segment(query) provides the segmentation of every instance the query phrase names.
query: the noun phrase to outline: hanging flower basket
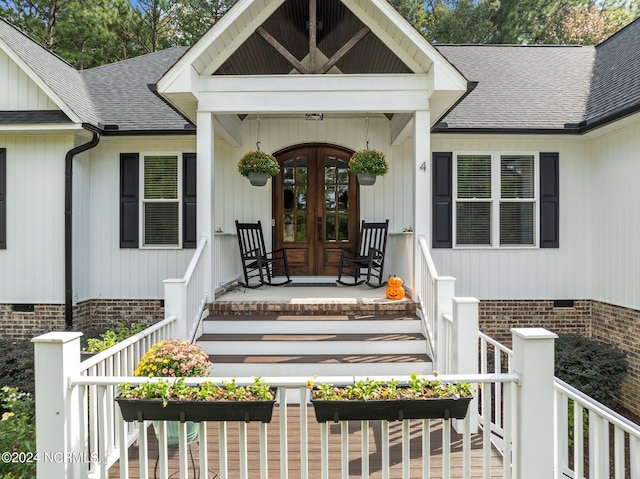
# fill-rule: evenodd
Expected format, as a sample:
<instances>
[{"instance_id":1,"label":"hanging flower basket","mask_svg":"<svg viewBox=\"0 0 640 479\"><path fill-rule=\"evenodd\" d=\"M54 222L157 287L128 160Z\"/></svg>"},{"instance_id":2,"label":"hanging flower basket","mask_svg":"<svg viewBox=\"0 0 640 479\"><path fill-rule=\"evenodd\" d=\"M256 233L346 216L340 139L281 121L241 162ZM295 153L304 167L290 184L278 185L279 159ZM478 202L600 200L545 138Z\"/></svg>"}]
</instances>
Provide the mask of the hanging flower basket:
<instances>
[{"instance_id":1,"label":"hanging flower basket","mask_svg":"<svg viewBox=\"0 0 640 479\"><path fill-rule=\"evenodd\" d=\"M409 419L434 419L438 418L449 419L453 418L462 419L466 416L469 404L473 398L470 385L466 383L445 385L438 380L432 381L412 375L411 384L399 387L395 381L385 384L371 380L357 382L352 385L340 388L324 384L313 388L311 400L318 422L358 420L380 420L393 421Z\"/></svg>"},{"instance_id":2,"label":"hanging flower basket","mask_svg":"<svg viewBox=\"0 0 640 479\"><path fill-rule=\"evenodd\" d=\"M277 175L280 170L279 164L273 155L263 151L253 151L245 154L240 160L238 164L238 170L242 176L248 177L252 185L259 186L264 186L269 177Z\"/></svg>"},{"instance_id":3,"label":"hanging flower basket","mask_svg":"<svg viewBox=\"0 0 640 479\"><path fill-rule=\"evenodd\" d=\"M377 176L385 175L388 171L388 165L384 153L377 150L366 149L357 151L353 154L349 162L349 170L353 173L357 174L359 184L364 185L374 185Z\"/></svg>"}]
</instances>

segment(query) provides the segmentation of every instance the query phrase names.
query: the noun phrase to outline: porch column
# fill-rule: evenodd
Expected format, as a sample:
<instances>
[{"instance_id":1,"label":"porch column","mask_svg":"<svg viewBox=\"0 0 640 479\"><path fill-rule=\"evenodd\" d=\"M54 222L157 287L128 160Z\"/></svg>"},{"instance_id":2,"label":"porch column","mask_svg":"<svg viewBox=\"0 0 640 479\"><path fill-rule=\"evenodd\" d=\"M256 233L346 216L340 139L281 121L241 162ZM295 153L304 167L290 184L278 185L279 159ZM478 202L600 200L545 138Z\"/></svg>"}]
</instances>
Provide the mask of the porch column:
<instances>
[{"instance_id":1,"label":"porch column","mask_svg":"<svg viewBox=\"0 0 640 479\"><path fill-rule=\"evenodd\" d=\"M414 243L413 248L414 256L414 272L412 284L415 299L422 290L422 266L420 246L418 242L420 237L424 236L430 245L431 204L430 195L431 190L429 173L430 139L430 111L415 111L413 121L414 159L413 172L413 191L414 195L413 204L413 219L414 233L413 237Z\"/></svg>"},{"instance_id":2,"label":"porch column","mask_svg":"<svg viewBox=\"0 0 640 479\"><path fill-rule=\"evenodd\" d=\"M205 274L204 290L206 291L208 300L213 300L215 292L215 271L214 262L218 260L212 256L213 247L215 218L214 197L214 152L215 148L213 114L208 111L197 111L197 227L198 237L206 236L209 240L203 253L205 262L209 267Z\"/></svg>"}]
</instances>

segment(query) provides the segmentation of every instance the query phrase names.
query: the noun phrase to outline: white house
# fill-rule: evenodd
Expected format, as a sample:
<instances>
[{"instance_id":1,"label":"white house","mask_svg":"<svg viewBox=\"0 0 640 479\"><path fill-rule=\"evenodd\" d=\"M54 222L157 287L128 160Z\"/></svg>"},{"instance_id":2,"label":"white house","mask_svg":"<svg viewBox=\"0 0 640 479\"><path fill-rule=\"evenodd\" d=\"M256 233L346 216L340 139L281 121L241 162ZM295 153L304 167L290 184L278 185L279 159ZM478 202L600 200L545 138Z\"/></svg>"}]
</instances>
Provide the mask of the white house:
<instances>
[{"instance_id":1,"label":"white house","mask_svg":"<svg viewBox=\"0 0 640 479\"><path fill-rule=\"evenodd\" d=\"M214 232L233 233L235 220L262 220L268 244L293 250L292 269L297 276L336 276L336 247L355 244L360 220L389 220L392 234L413 228L413 243L405 252L416 251L420 236L426 239L439 272L457 278L457 294L480 298L480 328L500 337L516 326L542 326L555 331L581 331L625 348L632 364L624 400L639 412L640 358L637 345L640 340L640 256L634 240L640 233L638 176L640 172L640 21L635 21L599 46L432 46L384 0L241 0L191 49L175 48L79 72L0 19L0 318L4 337L28 337L49 330L128 318L161 319L164 279L183 276L200 238L208 237L205 288L209 293L238 273L231 249L211 250L226 239ZM283 171L265 187L252 187L236 170L237 159L257 145L279 159ZM372 187L358 186L354 175L343 176L351 152L368 147L385 152L391 170ZM402 255L389 255L388 272L404 271L409 287L416 291L421 280L420 263L405 266ZM391 234L391 248L401 248L402 236ZM285 192L293 192L296 201L285 204Z\"/></svg>"}]
</instances>

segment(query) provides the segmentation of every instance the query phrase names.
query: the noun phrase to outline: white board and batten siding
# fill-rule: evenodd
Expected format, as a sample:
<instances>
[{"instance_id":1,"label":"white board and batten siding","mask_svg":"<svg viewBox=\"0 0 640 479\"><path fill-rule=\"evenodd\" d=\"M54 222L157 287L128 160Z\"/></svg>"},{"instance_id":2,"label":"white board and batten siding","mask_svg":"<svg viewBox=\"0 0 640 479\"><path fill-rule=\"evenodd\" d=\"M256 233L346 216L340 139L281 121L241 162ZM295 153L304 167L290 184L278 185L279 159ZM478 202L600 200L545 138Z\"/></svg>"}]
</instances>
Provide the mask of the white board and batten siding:
<instances>
[{"instance_id":1,"label":"white board and batten siding","mask_svg":"<svg viewBox=\"0 0 640 479\"><path fill-rule=\"evenodd\" d=\"M4 51L0 50L0 86L0 110L12 111L15 110L58 110L60 109L37 85Z\"/></svg>"},{"instance_id":2,"label":"white board and batten siding","mask_svg":"<svg viewBox=\"0 0 640 479\"><path fill-rule=\"evenodd\" d=\"M588 299L593 297L594 255L596 249L592 235L594 218L593 213L594 204L600 196L592 187L593 163L588 141L577 137L489 136L434 135L432 142L432 151L473 152L560 152L560 248L555 249L521 248L472 248L432 249L432 255L439 274L456 277L456 295L476 297L482 299Z\"/></svg>"},{"instance_id":3,"label":"white board and batten siding","mask_svg":"<svg viewBox=\"0 0 640 479\"><path fill-rule=\"evenodd\" d=\"M593 140L591 146L594 156L592 181L594 229L593 227L593 261L594 265L593 278L593 298L599 301L640 310L640 114L636 114L636 123Z\"/></svg>"},{"instance_id":4,"label":"white board and batten siding","mask_svg":"<svg viewBox=\"0 0 640 479\"><path fill-rule=\"evenodd\" d=\"M0 135L0 148L6 149L7 167L7 248L0 251L0 303L64 303L64 165L66 152L74 147L73 135Z\"/></svg>"},{"instance_id":5,"label":"white board and batten siding","mask_svg":"<svg viewBox=\"0 0 640 479\"><path fill-rule=\"evenodd\" d=\"M76 247L80 256L88 260L88 268L78 273L79 280L75 284L77 301L91 298L120 299L160 299L164 297L163 281L168 278L182 278L195 249L121 249L119 240L120 214L120 199L119 182L121 153L168 153L180 155L184 152L196 152L195 136L175 138L103 138L98 146L91 151L91 159L83 166L89 170L82 173L90 179L88 189L80 193L84 201L89 201L88 209L84 205L83 218L91 224L83 229L89 232L88 243Z\"/></svg>"},{"instance_id":6,"label":"white board and batten siding","mask_svg":"<svg viewBox=\"0 0 640 479\"><path fill-rule=\"evenodd\" d=\"M398 147L391 147L390 123L384 116L370 116L369 133L369 147L383 151L387 156L390 168L388 174L378 178L374 187L360 187L360 219L370 221L390 220L390 232L401 232L404 228L413 226L412 189L412 168L413 156L412 141L408 140ZM253 115L243 120L241 148L222 147L216 142L216 163L215 167L216 187L216 226L227 232L235 232L234 220L247 221L261 220L264 225L271 225L272 181L264 187L254 187L237 172L237 162L244 153L256 149L257 122ZM341 146L353 150L364 149L366 145L366 132L365 117L326 116L323 121L308 121L303 119L269 117L260 119L260 149L274 153L286 147L308 143L323 143ZM271 228L265 228L266 241L271 242Z\"/></svg>"}]
</instances>

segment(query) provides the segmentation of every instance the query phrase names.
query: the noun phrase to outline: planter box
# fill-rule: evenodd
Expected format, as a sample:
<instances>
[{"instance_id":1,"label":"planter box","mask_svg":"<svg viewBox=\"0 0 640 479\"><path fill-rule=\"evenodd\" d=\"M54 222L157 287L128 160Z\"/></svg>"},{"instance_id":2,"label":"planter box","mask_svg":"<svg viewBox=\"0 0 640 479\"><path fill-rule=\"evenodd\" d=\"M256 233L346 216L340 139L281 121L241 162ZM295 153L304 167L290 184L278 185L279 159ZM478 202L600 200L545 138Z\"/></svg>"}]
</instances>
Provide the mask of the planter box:
<instances>
[{"instance_id":1,"label":"planter box","mask_svg":"<svg viewBox=\"0 0 640 479\"><path fill-rule=\"evenodd\" d=\"M454 418L462 419L466 416L469 404L473 397L465 397L457 399L442 398L424 399L372 400L323 400L311 399L318 422L353 420L381 420L394 421L408 419L435 419L439 418L448 419Z\"/></svg>"},{"instance_id":2,"label":"planter box","mask_svg":"<svg viewBox=\"0 0 640 479\"><path fill-rule=\"evenodd\" d=\"M185 401L169 400L164 408L161 400L147 399L131 399L118 397L116 400L120 407L124 421L128 422L148 420L187 421L197 422L206 421L230 421L243 422L258 421L267 423L271 421L275 400L267 401Z\"/></svg>"}]
</instances>

